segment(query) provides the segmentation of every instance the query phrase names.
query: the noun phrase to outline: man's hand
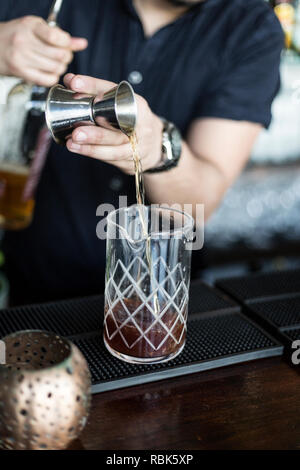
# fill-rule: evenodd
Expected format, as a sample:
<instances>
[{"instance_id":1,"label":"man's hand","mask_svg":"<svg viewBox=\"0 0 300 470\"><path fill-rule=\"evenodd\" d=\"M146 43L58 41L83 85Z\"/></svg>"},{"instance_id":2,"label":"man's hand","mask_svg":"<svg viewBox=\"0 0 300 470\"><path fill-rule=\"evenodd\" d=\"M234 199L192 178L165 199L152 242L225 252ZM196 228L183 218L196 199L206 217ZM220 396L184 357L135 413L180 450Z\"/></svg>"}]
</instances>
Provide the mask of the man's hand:
<instances>
[{"instance_id":1,"label":"man's hand","mask_svg":"<svg viewBox=\"0 0 300 470\"><path fill-rule=\"evenodd\" d=\"M100 127L88 126L84 126L73 131L72 136L67 143L67 147L71 152L95 158L111 164L117 167L127 174L134 174L134 166L131 147L128 137L118 130L110 130ZM161 159L162 139L162 131L163 125L160 119L152 112L147 103L143 98L137 95L136 97L138 109L138 120L136 130L142 166L144 171L150 168L157 166ZM89 77L69 74L64 77L65 85L70 89L77 92L97 95L101 99L104 93L108 91L116 85L114 83Z\"/></svg>"},{"instance_id":2,"label":"man's hand","mask_svg":"<svg viewBox=\"0 0 300 470\"><path fill-rule=\"evenodd\" d=\"M66 32L57 27L51 27L41 18L33 16L27 16L22 18L4 23L0 23L0 42L1 46L0 55L0 74L19 77L29 82L42 86L49 87L58 82L61 75L64 74L69 64L73 58L73 52L84 50L88 44L86 39L80 38L73 38Z\"/></svg>"}]
</instances>

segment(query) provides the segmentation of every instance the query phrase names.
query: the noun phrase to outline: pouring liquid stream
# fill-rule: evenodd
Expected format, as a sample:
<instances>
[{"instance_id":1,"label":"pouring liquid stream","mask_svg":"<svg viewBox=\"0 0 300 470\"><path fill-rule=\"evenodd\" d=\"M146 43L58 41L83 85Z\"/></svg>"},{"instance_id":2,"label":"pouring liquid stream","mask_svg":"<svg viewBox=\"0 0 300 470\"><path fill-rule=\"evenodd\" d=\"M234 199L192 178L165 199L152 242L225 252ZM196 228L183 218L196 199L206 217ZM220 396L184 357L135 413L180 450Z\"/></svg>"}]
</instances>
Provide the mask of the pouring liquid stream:
<instances>
[{"instance_id":1,"label":"pouring liquid stream","mask_svg":"<svg viewBox=\"0 0 300 470\"><path fill-rule=\"evenodd\" d=\"M145 192L143 172L140 156L139 154L137 137L135 131L129 136L130 144L131 144L133 157L135 174L136 196L140 219L144 236L146 240L146 255L147 263L149 271L151 286L155 289L155 279L153 271L151 253L151 237L148 230L148 223L145 216L143 212L143 208L145 205ZM155 316L158 317L160 310L159 302L157 292L154 292L154 308Z\"/></svg>"}]
</instances>

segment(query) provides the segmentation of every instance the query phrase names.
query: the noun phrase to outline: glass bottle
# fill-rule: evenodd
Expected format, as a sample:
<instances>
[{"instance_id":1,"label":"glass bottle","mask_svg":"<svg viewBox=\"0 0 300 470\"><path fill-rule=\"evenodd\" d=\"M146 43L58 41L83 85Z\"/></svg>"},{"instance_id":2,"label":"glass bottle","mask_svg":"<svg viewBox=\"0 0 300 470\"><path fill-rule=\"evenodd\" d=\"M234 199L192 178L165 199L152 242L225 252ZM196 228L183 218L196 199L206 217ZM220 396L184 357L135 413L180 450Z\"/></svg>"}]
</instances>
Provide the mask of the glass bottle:
<instances>
[{"instance_id":1,"label":"glass bottle","mask_svg":"<svg viewBox=\"0 0 300 470\"><path fill-rule=\"evenodd\" d=\"M35 192L51 143L51 138L45 122L45 103L48 92L47 88L26 83L22 81L14 81L9 90L6 102L0 106L0 228L8 230L18 230L26 228L31 222L35 204ZM53 2L47 22L49 26L56 26L56 20L62 6L63 0L57 0ZM2 77L2 83L9 81L8 77Z\"/></svg>"}]
</instances>

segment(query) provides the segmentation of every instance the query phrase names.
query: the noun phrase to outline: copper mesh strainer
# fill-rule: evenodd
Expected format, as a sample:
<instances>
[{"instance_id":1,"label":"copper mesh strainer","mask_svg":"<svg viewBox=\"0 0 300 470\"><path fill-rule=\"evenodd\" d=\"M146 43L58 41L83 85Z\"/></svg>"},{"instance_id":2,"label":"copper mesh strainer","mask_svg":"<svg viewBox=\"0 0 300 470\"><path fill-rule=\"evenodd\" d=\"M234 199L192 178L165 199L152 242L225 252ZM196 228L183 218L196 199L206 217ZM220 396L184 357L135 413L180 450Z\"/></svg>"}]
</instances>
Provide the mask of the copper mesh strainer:
<instances>
[{"instance_id":1,"label":"copper mesh strainer","mask_svg":"<svg viewBox=\"0 0 300 470\"><path fill-rule=\"evenodd\" d=\"M81 352L75 345L53 333L38 331L25 331L16 333L3 339L6 345L6 365L0 366L0 448L21 450L26 449L65 449L72 440L76 439L86 423L90 406L90 390L91 384L90 375L87 363Z\"/></svg>"}]
</instances>

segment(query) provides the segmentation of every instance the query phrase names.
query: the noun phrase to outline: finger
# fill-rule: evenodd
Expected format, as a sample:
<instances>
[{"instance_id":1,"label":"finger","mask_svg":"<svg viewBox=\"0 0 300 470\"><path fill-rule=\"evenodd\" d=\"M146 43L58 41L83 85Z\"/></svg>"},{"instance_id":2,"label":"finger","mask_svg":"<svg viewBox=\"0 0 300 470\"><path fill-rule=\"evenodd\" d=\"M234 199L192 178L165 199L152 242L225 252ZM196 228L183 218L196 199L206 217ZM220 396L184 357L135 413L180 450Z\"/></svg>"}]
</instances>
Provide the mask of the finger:
<instances>
[{"instance_id":1,"label":"finger","mask_svg":"<svg viewBox=\"0 0 300 470\"><path fill-rule=\"evenodd\" d=\"M59 79L59 75L44 72L39 70L33 69L29 69L26 74L26 77L24 77L27 81L43 87L51 87L57 83Z\"/></svg>"},{"instance_id":2,"label":"finger","mask_svg":"<svg viewBox=\"0 0 300 470\"><path fill-rule=\"evenodd\" d=\"M62 48L71 48L71 38L70 34L57 27L51 27L44 21L40 21L42 22L38 22L34 30L35 35L41 40L45 43L54 46Z\"/></svg>"},{"instance_id":3,"label":"finger","mask_svg":"<svg viewBox=\"0 0 300 470\"><path fill-rule=\"evenodd\" d=\"M55 74L61 75L65 73L67 66L67 65L58 61L53 60L37 54L35 53L31 54L31 60L30 62L32 66L34 62L35 64L36 62L38 70L42 71L43 72L49 72Z\"/></svg>"},{"instance_id":4,"label":"finger","mask_svg":"<svg viewBox=\"0 0 300 470\"><path fill-rule=\"evenodd\" d=\"M135 175L135 170L134 163L131 159L131 161L124 162L121 162L116 165L116 162L108 162L111 163L113 165L117 166L120 170L129 175Z\"/></svg>"},{"instance_id":5,"label":"finger","mask_svg":"<svg viewBox=\"0 0 300 470\"><path fill-rule=\"evenodd\" d=\"M93 126L87 126L78 128L73 132L72 136L72 140L76 143L82 145L96 145L117 146L128 143L129 141L128 137L120 131L115 131Z\"/></svg>"},{"instance_id":6,"label":"finger","mask_svg":"<svg viewBox=\"0 0 300 470\"><path fill-rule=\"evenodd\" d=\"M63 79L64 84L68 89L70 84L70 83L73 78L74 76L75 78L75 74L71 73L69 73L65 75Z\"/></svg>"},{"instance_id":7,"label":"finger","mask_svg":"<svg viewBox=\"0 0 300 470\"><path fill-rule=\"evenodd\" d=\"M36 53L45 57L67 64L71 63L71 62L73 58L73 54L71 50L69 49L65 49L57 47L50 46L42 42L40 39L36 38L36 40L33 46L32 50Z\"/></svg>"},{"instance_id":8,"label":"finger","mask_svg":"<svg viewBox=\"0 0 300 470\"><path fill-rule=\"evenodd\" d=\"M101 160L107 162L115 162L127 160L131 160L132 152L130 144L128 144L117 146L110 146L88 145L80 145L76 143L70 138L67 142L67 149L73 153L84 155L93 158Z\"/></svg>"},{"instance_id":9,"label":"finger","mask_svg":"<svg viewBox=\"0 0 300 470\"><path fill-rule=\"evenodd\" d=\"M74 91L82 92L95 95L100 95L105 93L113 88L117 84L104 80L98 79L91 77L81 75L77 75L70 81L70 88Z\"/></svg>"},{"instance_id":10,"label":"finger","mask_svg":"<svg viewBox=\"0 0 300 470\"><path fill-rule=\"evenodd\" d=\"M78 38L74 37L72 38L71 39L71 49L73 52L77 52L85 50L88 46L88 42L87 39L83 38Z\"/></svg>"}]
</instances>

